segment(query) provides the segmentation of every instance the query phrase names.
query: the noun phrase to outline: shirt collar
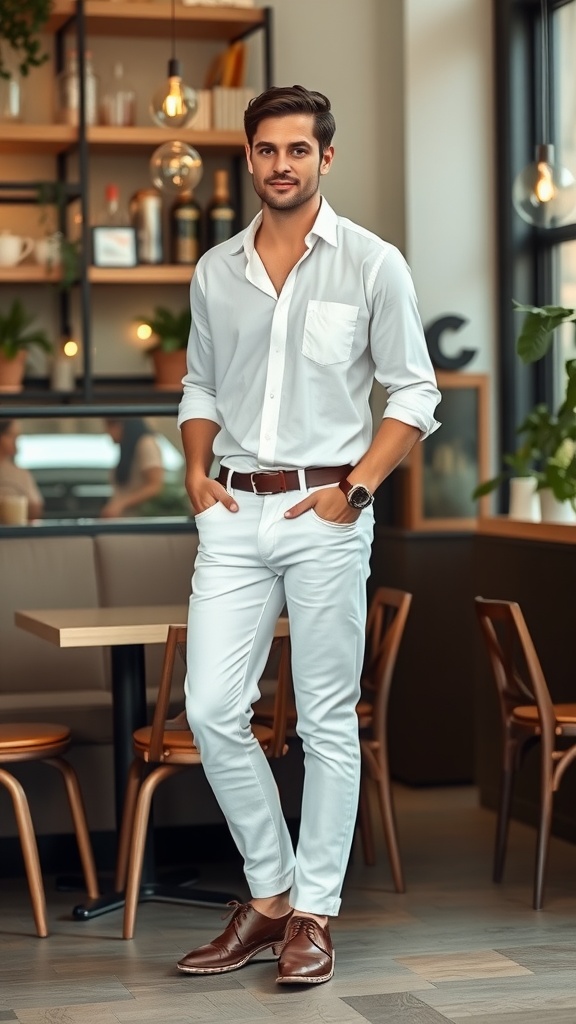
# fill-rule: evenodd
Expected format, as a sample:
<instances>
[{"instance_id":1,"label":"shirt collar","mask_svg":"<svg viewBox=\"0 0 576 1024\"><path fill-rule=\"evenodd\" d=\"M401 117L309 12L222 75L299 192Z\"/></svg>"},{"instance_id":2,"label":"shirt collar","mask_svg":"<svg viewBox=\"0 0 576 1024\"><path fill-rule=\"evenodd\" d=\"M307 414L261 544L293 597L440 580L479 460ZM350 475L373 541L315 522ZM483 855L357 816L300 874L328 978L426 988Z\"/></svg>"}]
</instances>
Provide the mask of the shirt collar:
<instances>
[{"instance_id":1,"label":"shirt collar","mask_svg":"<svg viewBox=\"0 0 576 1024\"><path fill-rule=\"evenodd\" d=\"M336 248L338 241L338 219L335 212L324 197L322 197L320 207L314 223L305 240L308 246L314 237L319 237ZM262 211L259 211L234 246L230 251L230 255L236 255L244 250L249 260L254 250L255 236L260 226L262 218Z\"/></svg>"}]
</instances>

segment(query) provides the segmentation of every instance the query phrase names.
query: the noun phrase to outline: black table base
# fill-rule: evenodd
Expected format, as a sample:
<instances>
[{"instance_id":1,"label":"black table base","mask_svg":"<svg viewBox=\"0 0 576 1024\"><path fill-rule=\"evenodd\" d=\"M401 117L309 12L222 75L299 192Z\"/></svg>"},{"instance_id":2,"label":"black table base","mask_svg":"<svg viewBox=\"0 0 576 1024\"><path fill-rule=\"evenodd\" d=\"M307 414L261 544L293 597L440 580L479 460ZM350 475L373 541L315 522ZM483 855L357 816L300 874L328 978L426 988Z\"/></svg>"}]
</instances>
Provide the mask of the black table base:
<instances>
[{"instance_id":1,"label":"black table base","mask_svg":"<svg viewBox=\"0 0 576 1024\"><path fill-rule=\"evenodd\" d=\"M231 901L240 901L237 895L230 893L213 891L193 888L182 884L177 885L159 882L152 882L141 886L139 896L139 903L158 901L221 908L225 906ZM72 914L75 920L88 920L124 907L124 893L110 893L93 900L89 900L74 907Z\"/></svg>"}]
</instances>

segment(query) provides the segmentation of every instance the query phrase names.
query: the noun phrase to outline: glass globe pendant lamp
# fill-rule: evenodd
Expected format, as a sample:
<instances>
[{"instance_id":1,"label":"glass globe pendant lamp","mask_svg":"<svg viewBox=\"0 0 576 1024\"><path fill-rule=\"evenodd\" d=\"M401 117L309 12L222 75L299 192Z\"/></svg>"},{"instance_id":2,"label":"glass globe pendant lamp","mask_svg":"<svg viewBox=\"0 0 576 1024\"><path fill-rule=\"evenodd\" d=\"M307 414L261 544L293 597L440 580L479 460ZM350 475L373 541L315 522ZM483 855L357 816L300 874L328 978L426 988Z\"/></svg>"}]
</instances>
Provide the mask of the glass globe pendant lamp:
<instances>
[{"instance_id":1,"label":"glass globe pendant lamp","mask_svg":"<svg viewBox=\"0 0 576 1024\"><path fill-rule=\"evenodd\" d=\"M158 88L152 96L149 109L153 121L162 127L173 128L180 128L188 126L195 117L198 107L197 93L182 80L181 66L175 55L175 0L172 0L171 28L172 44L172 53L168 65L168 77Z\"/></svg>"},{"instance_id":2,"label":"glass globe pendant lamp","mask_svg":"<svg viewBox=\"0 0 576 1024\"><path fill-rule=\"evenodd\" d=\"M571 172L556 162L555 158L554 147L549 141L544 141L536 146L535 160L521 171L513 181L512 198L514 207L523 220L534 226L548 228L559 226L568 220L576 208L576 182ZM548 19L547 0L541 0L541 25L542 139L547 140L549 114Z\"/></svg>"},{"instance_id":3,"label":"glass globe pendant lamp","mask_svg":"<svg viewBox=\"0 0 576 1024\"><path fill-rule=\"evenodd\" d=\"M203 172L203 162L197 150L185 143L177 140L163 144L154 151L150 160L150 169L151 179L155 187L164 192L174 194L193 190L201 180Z\"/></svg>"}]
</instances>

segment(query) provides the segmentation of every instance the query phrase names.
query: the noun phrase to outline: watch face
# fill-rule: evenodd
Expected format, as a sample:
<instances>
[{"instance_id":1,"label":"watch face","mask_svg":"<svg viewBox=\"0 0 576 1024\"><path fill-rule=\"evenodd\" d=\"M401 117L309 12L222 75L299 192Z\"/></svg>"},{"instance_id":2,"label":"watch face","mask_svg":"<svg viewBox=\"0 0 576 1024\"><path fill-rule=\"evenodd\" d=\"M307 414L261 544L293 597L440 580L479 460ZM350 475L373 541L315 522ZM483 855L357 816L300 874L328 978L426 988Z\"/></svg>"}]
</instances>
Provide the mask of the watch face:
<instances>
[{"instance_id":1,"label":"watch face","mask_svg":"<svg viewBox=\"0 0 576 1024\"><path fill-rule=\"evenodd\" d=\"M348 494L348 501L351 507L358 509L362 509L373 503L373 496L367 488L359 484L352 487Z\"/></svg>"}]
</instances>

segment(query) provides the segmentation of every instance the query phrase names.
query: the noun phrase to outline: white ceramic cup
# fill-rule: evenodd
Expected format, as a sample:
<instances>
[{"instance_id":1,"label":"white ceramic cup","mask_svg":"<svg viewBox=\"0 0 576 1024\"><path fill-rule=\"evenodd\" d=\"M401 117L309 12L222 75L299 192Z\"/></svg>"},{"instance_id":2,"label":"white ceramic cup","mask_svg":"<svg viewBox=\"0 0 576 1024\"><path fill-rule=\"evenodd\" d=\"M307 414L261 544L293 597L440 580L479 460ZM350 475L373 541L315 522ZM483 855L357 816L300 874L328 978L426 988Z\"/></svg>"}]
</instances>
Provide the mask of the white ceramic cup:
<instances>
[{"instance_id":1,"label":"white ceramic cup","mask_svg":"<svg viewBox=\"0 0 576 1024\"><path fill-rule=\"evenodd\" d=\"M32 252L34 245L34 240L27 237L22 237L5 230L0 233L0 265L5 267L17 265L23 260Z\"/></svg>"},{"instance_id":2,"label":"white ceramic cup","mask_svg":"<svg viewBox=\"0 0 576 1024\"><path fill-rule=\"evenodd\" d=\"M0 496L0 522L5 525L26 525L28 521L28 498L24 495L16 494Z\"/></svg>"}]
</instances>

